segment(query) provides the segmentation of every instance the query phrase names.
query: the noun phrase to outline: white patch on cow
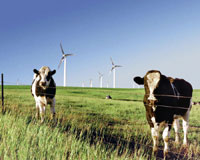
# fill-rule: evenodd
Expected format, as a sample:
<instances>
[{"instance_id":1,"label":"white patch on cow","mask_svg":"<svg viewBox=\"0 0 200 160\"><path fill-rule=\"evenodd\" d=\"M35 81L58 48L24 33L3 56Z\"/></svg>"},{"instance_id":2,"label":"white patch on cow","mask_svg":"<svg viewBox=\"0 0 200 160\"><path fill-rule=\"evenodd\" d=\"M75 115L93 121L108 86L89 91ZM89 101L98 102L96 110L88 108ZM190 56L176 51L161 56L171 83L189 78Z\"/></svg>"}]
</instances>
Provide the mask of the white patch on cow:
<instances>
[{"instance_id":1,"label":"white patch on cow","mask_svg":"<svg viewBox=\"0 0 200 160\"><path fill-rule=\"evenodd\" d=\"M155 113L156 108L155 104L154 106L153 104L152 108Z\"/></svg>"},{"instance_id":2,"label":"white patch on cow","mask_svg":"<svg viewBox=\"0 0 200 160\"><path fill-rule=\"evenodd\" d=\"M156 152L158 150L158 146L159 134L159 125L160 124L156 123L155 117L152 117L151 119L154 126L155 127L151 128L151 133L153 141L153 152Z\"/></svg>"},{"instance_id":3,"label":"white patch on cow","mask_svg":"<svg viewBox=\"0 0 200 160\"><path fill-rule=\"evenodd\" d=\"M169 148L169 143L168 145L169 141L169 135L170 137L169 127L167 124L164 130L162 135L164 142L164 154L165 156L168 152Z\"/></svg>"},{"instance_id":4,"label":"white patch on cow","mask_svg":"<svg viewBox=\"0 0 200 160\"><path fill-rule=\"evenodd\" d=\"M41 79L39 85L44 89L48 88L46 87L49 86L50 82L50 80L47 80L47 77L50 71L49 67L43 67L39 70ZM45 83L45 86L42 85L42 83Z\"/></svg>"},{"instance_id":5,"label":"white patch on cow","mask_svg":"<svg viewBox=\"0 0 200 160\"><path fill-rule=\"evenodd\" d=\"M179 127L180 129L179 119L175 118L177 119L174 119L173 125L175 132L175 143L178 144L179 142Z\"/></svg>"},{"instance_id":6,"label":"white patch on cow","mask_svg":"<svg viewBox=\"0 0 200 160\"><path fill-rule=\"evenodd\" d=\"M149 73L147 76L147 82L150 93L149 94L148 100L151 100L156 101L156 99L153 93L157 86L159 81L160 81L160 73L156 72L154 73Z\"/></svg>"},{"instance_id":7,"label":"white patch on cow","mask_svg":"<svg viewBox=\"0 0 200 160\"><path fill-rule=\"evenodd\" d=\"M153 124L154 124L155 127L156 123L155 117L153 117L151 119Z\"/></svg>"},{"instance_id":8,"label":"white patch on cow","mask_svg":"<svg viewBox=\"0 0 200 160\"><path fill-rule=\"evenodd\" d=\"M186 145L187 145L187 134L189 126L189 117L191 108L191 104L188 110L184 116L182 117L183 123L182 122L184 135L183 144Z\"/></svg>"},{"instance_id":9,"label":"white patch on cow","mask_svg":"<svg viewBox=\"0 0 200 160\"><path fill-rule=\"evenodd\" d=\"M39 80L39 75L38 77L35 73L34 76L33 82L34 81L32 85L32 94L34 95L34 99L36 95L36 85Z\"/></svg>"}]
</instances>

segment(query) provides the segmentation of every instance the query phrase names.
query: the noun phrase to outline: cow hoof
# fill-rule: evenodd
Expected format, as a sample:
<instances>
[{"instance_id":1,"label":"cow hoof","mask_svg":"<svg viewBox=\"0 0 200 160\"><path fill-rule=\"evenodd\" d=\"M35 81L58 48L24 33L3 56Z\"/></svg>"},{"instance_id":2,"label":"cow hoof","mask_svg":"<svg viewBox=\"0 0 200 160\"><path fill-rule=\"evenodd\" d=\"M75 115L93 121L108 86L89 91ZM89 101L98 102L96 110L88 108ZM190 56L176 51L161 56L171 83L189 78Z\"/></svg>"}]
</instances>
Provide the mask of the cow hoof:
<instances>
[{"instance_id":1,"label":"cow hoof","mask_svg":"<svg viewBox=\"0 0 200 160\"><path fill-rule=\"evenodd\" d=\"M39 118L39 115L37 114L36 113L35 117L38 121Z\"/></svg>"},{"instance_id":2,"label":"cow hoof","mask_svg":"<svg viewBox=\"0 0 200 160\"><path fill-rule=\"evenodd\" d=\"M156 157L158 153L158 148L157 147L153 147L153 155Z\"/></svg>"},{"instance_id":3,"label":"cow hoof","mask_svg":"<svg viewBox=\"0 0 200 160\"><path fill-rule=\"evenodd\" d=\"M165 150L164 153L164 158L165 160L169 158L168 150Z\"/></svg>"},{"instance_id":4,"label":"cow hoof","mask_svg":"<svg viewBox=\"0 0 200 160\"><path fill-rule=\"evenodd\" d=\"M44 123L44 119L42 119L40 123L43 124Z\"/></svg>"},{"instance_id":5,"label":"cow hoof","mask_svg":"<svg viewBox=\"0 0 200 160\"><path fill-rule=\"evenodd\" d=\"M187 143L183 143L182 146L184 148L188 148L188 144Z\"/></svg>"},{"instance_id":6,"label":"cow hoof","mask_svg":"<svg viewBox=\"0 0 200 160\"><path fill-rule=\"evenodd\" d=\"M179 141L175 141L175 145L178 146L179 146L180 142Z\"/></svg>"},{"instance_id":7,"label":"cow hoof","mask_svg":"<svg viewBox=\"0 0 200 160\"><path fill-rule=\"evenodd\" d=\"M51 114L51 120L54 120L55 118L55 113L53 114Z\"/></svg>"},{"instance_id":8,"label":"cow hoof","mask_svg":"<svg viewBox=\"0 0 200 160\"><path fill-rule=\"evenodd\" d=\"M180 149L181 153L188 154L189 150L188 146L184 145L182 145Z\"/></svg>"}]
</instances>

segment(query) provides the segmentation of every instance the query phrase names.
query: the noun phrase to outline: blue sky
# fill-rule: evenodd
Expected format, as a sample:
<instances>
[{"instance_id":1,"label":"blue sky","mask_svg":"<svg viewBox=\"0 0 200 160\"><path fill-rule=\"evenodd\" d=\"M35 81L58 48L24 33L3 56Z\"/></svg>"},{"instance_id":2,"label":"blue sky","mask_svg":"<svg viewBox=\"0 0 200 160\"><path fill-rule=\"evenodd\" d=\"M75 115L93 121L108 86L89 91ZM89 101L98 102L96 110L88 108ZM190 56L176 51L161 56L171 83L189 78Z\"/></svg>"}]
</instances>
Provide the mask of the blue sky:
<instances>
[{"instance_id":1,"label":"blue sky","mask_svg":"<svg viewBox=\"0 0 200 160\"><path fill-rule=\"evenodd\" d=\"M49 0L35 1L20 0L16 1L12 0L0 0L0 72L4 73L5 81L10 82L15 84L18 79L21 84L31 84L32 82L34 68L38 69L42 66L48 66L52 69L56 69L57 71L54 77L57 85L63 85L63 64L59 70L57 68L61 57L60 42L61 42L66 53L73 53L77 55L68 58L67 65L67 85L72 86L81 86L83 81L87 87L91 78L93 80L93 86L98 87L99 83L98 72L104 73L103 84L105 88L107 81L112 87L112 74L108 74L111 68L110 57L112 57L114 62L124 67L116 69L116 87L127 88L133 87L133 77L138 75L143 76L148 70L155 69L159 70L164 74L168 76L183 78L192 83L194 88L200 88L199 64L200 58L200 1L196 0L162 0L83 0L61 0L57 1Z\"/></svg>"}]
</instances>

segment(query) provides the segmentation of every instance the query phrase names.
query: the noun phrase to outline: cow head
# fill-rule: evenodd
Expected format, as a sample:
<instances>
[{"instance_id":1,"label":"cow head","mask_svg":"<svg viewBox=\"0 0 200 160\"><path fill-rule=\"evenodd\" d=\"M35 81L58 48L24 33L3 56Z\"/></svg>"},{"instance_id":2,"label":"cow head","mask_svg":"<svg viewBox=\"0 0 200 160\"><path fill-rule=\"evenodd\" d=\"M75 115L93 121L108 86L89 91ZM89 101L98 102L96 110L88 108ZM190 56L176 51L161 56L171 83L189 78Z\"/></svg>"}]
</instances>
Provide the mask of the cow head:
<instances>
[{"instance_id":1,"label":"cow head","mask_svg":"<svg viewBox=\"0 0 200 160\"><path fill-rule=\"evenodd\" d=\"M154 94L155 89L158 87L161 77L161 73L159 71L155 70L151 70L150 72L149 70L143 78L139 77L135 77L134 80L137 84L142 85L144 85L145 90L146 94L145 95L147 99L149 102L155 104L153 103L157 100Z\"/></svg>"},{"instance_id":2,"label":"cow head","mask_svg":"<svg viewBox=\"0 0 200 160\"><path fill-rule=\"evenodd\" d=\"M35 78L37 81L39 86L43 88L44 89L46 89L49 85L51 81L52 77L56 72L56 70L51 71L50 68L45 66L46 67L42 67L39 71L36 69L33 70L33 71L35 74Z\"/></svg>"}]
</instances>

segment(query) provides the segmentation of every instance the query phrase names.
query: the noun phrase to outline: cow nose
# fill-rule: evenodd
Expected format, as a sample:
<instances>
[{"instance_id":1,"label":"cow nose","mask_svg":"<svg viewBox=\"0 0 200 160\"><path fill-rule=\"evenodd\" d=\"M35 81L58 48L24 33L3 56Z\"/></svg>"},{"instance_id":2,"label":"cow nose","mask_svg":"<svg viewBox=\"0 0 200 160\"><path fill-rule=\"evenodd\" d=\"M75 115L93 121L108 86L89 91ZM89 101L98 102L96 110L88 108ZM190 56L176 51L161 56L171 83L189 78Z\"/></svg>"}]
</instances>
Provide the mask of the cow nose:
<instances>
[{"instance_id":1,"label":"cow nose","mask_svg":"<svg viewBox=\"0 0 200 160\"><path fill-rule=\"evenodd\" d=\"M154 106L155 102L154 100L148 100L148 102L150 106Z\"/></svg>"},{"instance_id":2,"label":"cow nose","mask_svg":"<svg viewBox=\"0 0 200 160\"><path fill-rule=\"evenodd\" d=\"M42 87L43 86L46 86L46 82L41 82Z\"/></svg>"}]
</instances>

